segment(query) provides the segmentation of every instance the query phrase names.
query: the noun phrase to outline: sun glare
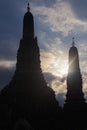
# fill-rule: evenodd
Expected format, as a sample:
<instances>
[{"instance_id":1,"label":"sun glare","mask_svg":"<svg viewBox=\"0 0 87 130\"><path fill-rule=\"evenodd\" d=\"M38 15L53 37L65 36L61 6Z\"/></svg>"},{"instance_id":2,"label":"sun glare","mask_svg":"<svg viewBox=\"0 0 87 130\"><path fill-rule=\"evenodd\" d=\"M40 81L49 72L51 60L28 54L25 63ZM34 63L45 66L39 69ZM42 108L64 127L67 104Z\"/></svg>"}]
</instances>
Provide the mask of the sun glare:
<instances>
[{"instance_id":1,"label":"sun glare","mask_svg":"<svg viewBox=\"0 0 87 130\"><path fill-rule=\"evenodd\" d=\"M67 62L60 62L60 64L56 63L53 65L53 69L51 68L52 73L57 76L62 77L67 75L68 71L68 66Z\"/></svg>"},{"instance_id":2,"label":"sun glare","mask_svg":"<svg viewBox=\"0 0 87 130\"><path fill-rule=\"evenodd\" d=\"M66 64L61 64L60 66L60 70L58 71L62 74L60 75L66 75L68 72L68 65Z\"/></svg>"}]
</instances>

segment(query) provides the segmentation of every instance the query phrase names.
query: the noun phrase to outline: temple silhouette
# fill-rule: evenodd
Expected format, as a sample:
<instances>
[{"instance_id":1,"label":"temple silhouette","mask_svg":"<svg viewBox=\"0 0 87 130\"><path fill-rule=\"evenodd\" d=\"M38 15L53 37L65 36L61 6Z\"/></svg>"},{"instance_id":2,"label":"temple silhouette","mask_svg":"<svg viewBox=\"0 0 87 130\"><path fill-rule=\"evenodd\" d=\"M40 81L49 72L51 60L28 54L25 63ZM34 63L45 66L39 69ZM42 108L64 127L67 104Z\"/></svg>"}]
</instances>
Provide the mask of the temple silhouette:
<instances>
[{"instance_id":1,"label":"temple silhouette","mask_svg":"<svg viewBox=\"0 0 87 130\"><path fill-rule=\"evenodd\" d=\"M67 126L69 125L66 123L67 125L66 126L70 128L67 129L79 129L83 130L83 125L85 128L85 118L84 118L87 113L86 110L87 112L87 106L85 102L84 94L82 88L83 87L82 80L82 76L80 70L79 62L79 58L78 49L76 48L74 38L72 38L72 46L69 51L69 66L67 78L67 89L66 98L63 110L64 114L63 116L64 116L65 121L69 123L72 127Z\"/></svg>"},{"instance_id":2,"label":"temple silhouette","mask_svg":"<svg viewBox=\"0 0 87 130\"><path fill-rule=\"evenodd\" d=\"M73 38L72 45L72 46L69 51L69 66L67 78L67 90L65 103L63 108L60 107L58 101L56 101L54 92L47 84L43 76L40 63L40 55L37 38L34 34L34 19L32 14L30 11L29 3L27 9L27 11L24 16L23 21L23 33L22 38L20 41L19 48L17 54L17 58L16 69L12 79L9 84L5 86L3 90L1 90L0 95L0 128L10 130L83 130L87 129L86 123L87 111L87 105L85 101L84 94L82 90L82 76L80 70L78 49L76 48L74 39Z\"/></svg>"},{"instance_id":3,"label":"temple silhouette","mask_svg":"<svg viewBox=\"0 0 87 130\"><path fill-rule=\"evenodd\" d=\"M74 37L72 41L72 46L69 51L69 66L67 80L67 87L66 102L67 104L72 103L84 103L85 99L84 100L84 95L82 91L82 78L79 65L79 57L77 48L75 46Z\"/></svg>"},{"instance_id":4,"label":"temple silhouette","mask_svg":"<svg viewBox=\"0 0 87 130\"><path fill-rule=\"evenodd\" d=\"M17 61L15 73L10 83L1 91L0 96L0 106L2 106L0 109L0 127L8 127L12 124L15 124L16 121L20 119L25 119L35 128L41 129L41 128L45 129L50 127L51 123L50 122L54 123L52 122L55 120L56 114L60 115L61 109L59 106L59 105L55 98L55 94L53 90L49 87L47 85L45 80L44 79L41 68L40 63L40 54L37 39L38 38L34 36L34 21L32 13L30 12L30 8L28 3L27 11L24 16L23 21L23 35L21 41L20 39L20 43L17 55Z\"/></svg>"}]
</instances>

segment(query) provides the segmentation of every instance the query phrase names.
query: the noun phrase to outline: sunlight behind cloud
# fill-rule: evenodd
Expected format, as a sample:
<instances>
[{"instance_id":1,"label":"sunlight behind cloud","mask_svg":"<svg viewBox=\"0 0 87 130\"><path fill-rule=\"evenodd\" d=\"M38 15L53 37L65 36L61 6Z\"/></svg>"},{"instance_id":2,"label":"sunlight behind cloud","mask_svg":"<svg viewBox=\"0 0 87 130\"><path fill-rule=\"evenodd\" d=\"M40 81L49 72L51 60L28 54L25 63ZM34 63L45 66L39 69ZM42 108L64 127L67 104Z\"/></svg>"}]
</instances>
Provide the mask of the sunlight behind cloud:
<instances>
[{"instance_id":1,"label":"sunlight behind cloud","mask_svg":"<svg viewBox=\"0 0 87 130\"><path fill-rule=\"evenodd\" d=\"M66 59L65 60L64 55L61 55L59 58L56 53L56 55L52 54L54 53L50 53L43 51L41 51L41 64L43 72L50 72L55 75L58 76L62 77L61 78L66 75L67 75L68 69L68 63Z\"/></svg>"},{"instance_id":2,"label":"sunlight behind cloud","mask_svg":"<svg viewBox=\"0 0 87 130\"><path fill-rule=\"evenodd\" d=\"M61 64L60 65L60 74L63 75L67 75L68 71L68 66L66 62Z\"/></svg>"},{"instance_id":3,"label":"sunlight behind cloud","mask_svg":"<svg viewBox=\"0 0 87 130\"><path fill-rule=\"evenodd\" d=\"M79 35L79 33L82 33L87 31L87 23L76 18L75 15L72 10L68 2L64 2L64 1L57 4L54 4L52 8L50 7L41 7L39 6L33 10L35 14L36 15L37 15L40 22L44 26L49 26L49 30L50 29L52 34L56 32L59 32L57 33L62 34L63 37L65 37L69 36L71 32L72 32ZM66 46L64 44L61 37L58 37L58 40L56 35L53 39L52 39L49 34L45 32L45 28L44 31L42 29L42 34L40 34L41 37L41 35L45 36L41 39L39 40L41 41L45 41L45 46L47 50L44 49L43 52L44 52L43 57L41 55L41 60L42 68L43 72L50 72L54 75L58 76L61 80L63 77L67 77L68 69L68 51L67 51L62 48ZM65 94L67 89L66 88L67 84L60 81L54 80L56 81L52 81L52 89L57 93L55 94L63 93ZM81 52L80 58L81 62L80 63L81 67L81 71L85 69L86 71L86 67L85 67L87 62L84 62L84 56L86 55L86 51L87 49L84 50L84 43L82 47L80 47L81 42L80 44L79 42L79 52ZM83 89L85 93L85 95L87 95L86 93L87 87L84 87ZM48 57L47 53L50 53L49 58ZM83 85L84 86L86 86L84 80ZM70 46L69 47L67 46L68 50ZM68 42L67 45L69 45ZM45 53L45 58L44 56Z\"/></svg>"}]
</instances>

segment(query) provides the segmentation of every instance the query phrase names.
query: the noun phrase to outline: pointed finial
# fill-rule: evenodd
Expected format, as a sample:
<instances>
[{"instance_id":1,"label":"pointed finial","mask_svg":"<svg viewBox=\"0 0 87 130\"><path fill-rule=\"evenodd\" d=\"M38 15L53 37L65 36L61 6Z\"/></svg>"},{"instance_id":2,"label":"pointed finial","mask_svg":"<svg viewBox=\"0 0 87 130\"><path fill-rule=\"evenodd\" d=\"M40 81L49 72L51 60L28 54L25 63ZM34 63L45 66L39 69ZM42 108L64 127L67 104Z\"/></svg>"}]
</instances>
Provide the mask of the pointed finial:
<instances>
[{"instance_id":1,"label":"pointed finial","mask_svg":"<svg viewBox=\"0 0 87 130\"><path fill-rule=\"evenodd\" d=\"M29 4L28 2L27 11L28 12L30 12L30 9Z\"/></svg>"},{"instance_id":2,"label":"pointed finial","mask_svg":"<svg viewBox=\"0 0 87 130\"><path fill-rule=\"evenodd\" d=\"M72 46L75 46L75 38L73 36L72 41Z\"/></svg>"}]
</instances>

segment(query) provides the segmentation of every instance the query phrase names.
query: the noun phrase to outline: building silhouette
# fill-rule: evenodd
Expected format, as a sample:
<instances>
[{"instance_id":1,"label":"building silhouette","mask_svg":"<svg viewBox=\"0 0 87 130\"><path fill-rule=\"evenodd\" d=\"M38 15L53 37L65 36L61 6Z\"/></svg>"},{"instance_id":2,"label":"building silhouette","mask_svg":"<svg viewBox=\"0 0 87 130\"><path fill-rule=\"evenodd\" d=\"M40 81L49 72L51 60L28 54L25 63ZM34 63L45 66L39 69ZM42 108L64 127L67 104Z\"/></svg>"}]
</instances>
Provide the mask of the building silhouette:
<instances>
[{"instance_id":1,"label":"building silhouette","mask_svg":"<svg viewBox=\"0 0 87 130\"><path fill-rule=\"evenodd\" d=\"M75 47L75 43L73 38L72 45L72 46L69 51L69 66L67 80L67 90L66 99L66 103L82 103L86 100L84 100L84 95L82 91L82 76L80 71L79 62L79 57L77 48Z\"/></svg>"},{"instance_id":2,"label":"building silhouette","mask_svg":"<svg viewBox=\"0 0 87 130\"><path fill-rule=\"evenodd\" d=\"M53 90L49 87L47 85L45 80L44 79L41 68L40 63L40 54L37 39L38 38L34 36L34 19L32 13L30 12L30 8L28 3L27 11L24 16L23 21L23 35L21 41L20 39L20 43L17 55L17 61L15 73L10 83L1 91L0 96L0 121L0 127L8 127L15 123L15 122L21 118L22 119L26 119L30 124L32 126L35 128L41 129L41 128L45 129L50 127L53 126L53 121L55 124L55 118L60 115L61 109L59 106L59 105L55 98L55 94Z\"/></svg>"},{"instance_id":3,"label":"building silhouette","mask_svg":"<svg viewBox=\"0 0 87 130\"><path fill-rule=\"evenodd\" d=\"M72 46L69 51L69 66L67 80L67 91L66 98L63 110L64 116L63 114L64 118L64 122L66 122L66 128L69 129L75 129L79 130L79 129L83 130L85 126L85 123L86 121L84 117L86 117L87 113L86 110L87 112L87 106L85 102L83 90L82 92L82 76L80 70L79 61L79 57L78 50L75 46L74 37L72 41Z\"/></svg>"},{"instance_id":4,"label":"building silhouette","mask_svg":"<svg viewBox=\"0 0 87 130\"><path fill-rule=\"evenodd\" d=\"M0 93L0 129L6 129L10 130L15 129L30 129L34 128L34 130L85 130L85 128L87 128L86 124L87 110L87 106L85 102L84 95L82 89L82 78L79 65L79 58L78 51L75 45L74 39L73 38L72 45L72 46L69 51L69 67L67 79L67 91L65 103L63 109L61 109L58 103L55 98L55 94L53 90L49 87L48 87L46 82L44 79L41 68L40 63L40 53L38 45L37 37L35 37L34 32L34 19L32 14L30 11L29 3L27 9L27 11L24 16L23 21L23 33L22 37L17 54L17 58L16 69L12 79L9 84L5 86L3 90Z\"/></svg>"}]
</instances>

